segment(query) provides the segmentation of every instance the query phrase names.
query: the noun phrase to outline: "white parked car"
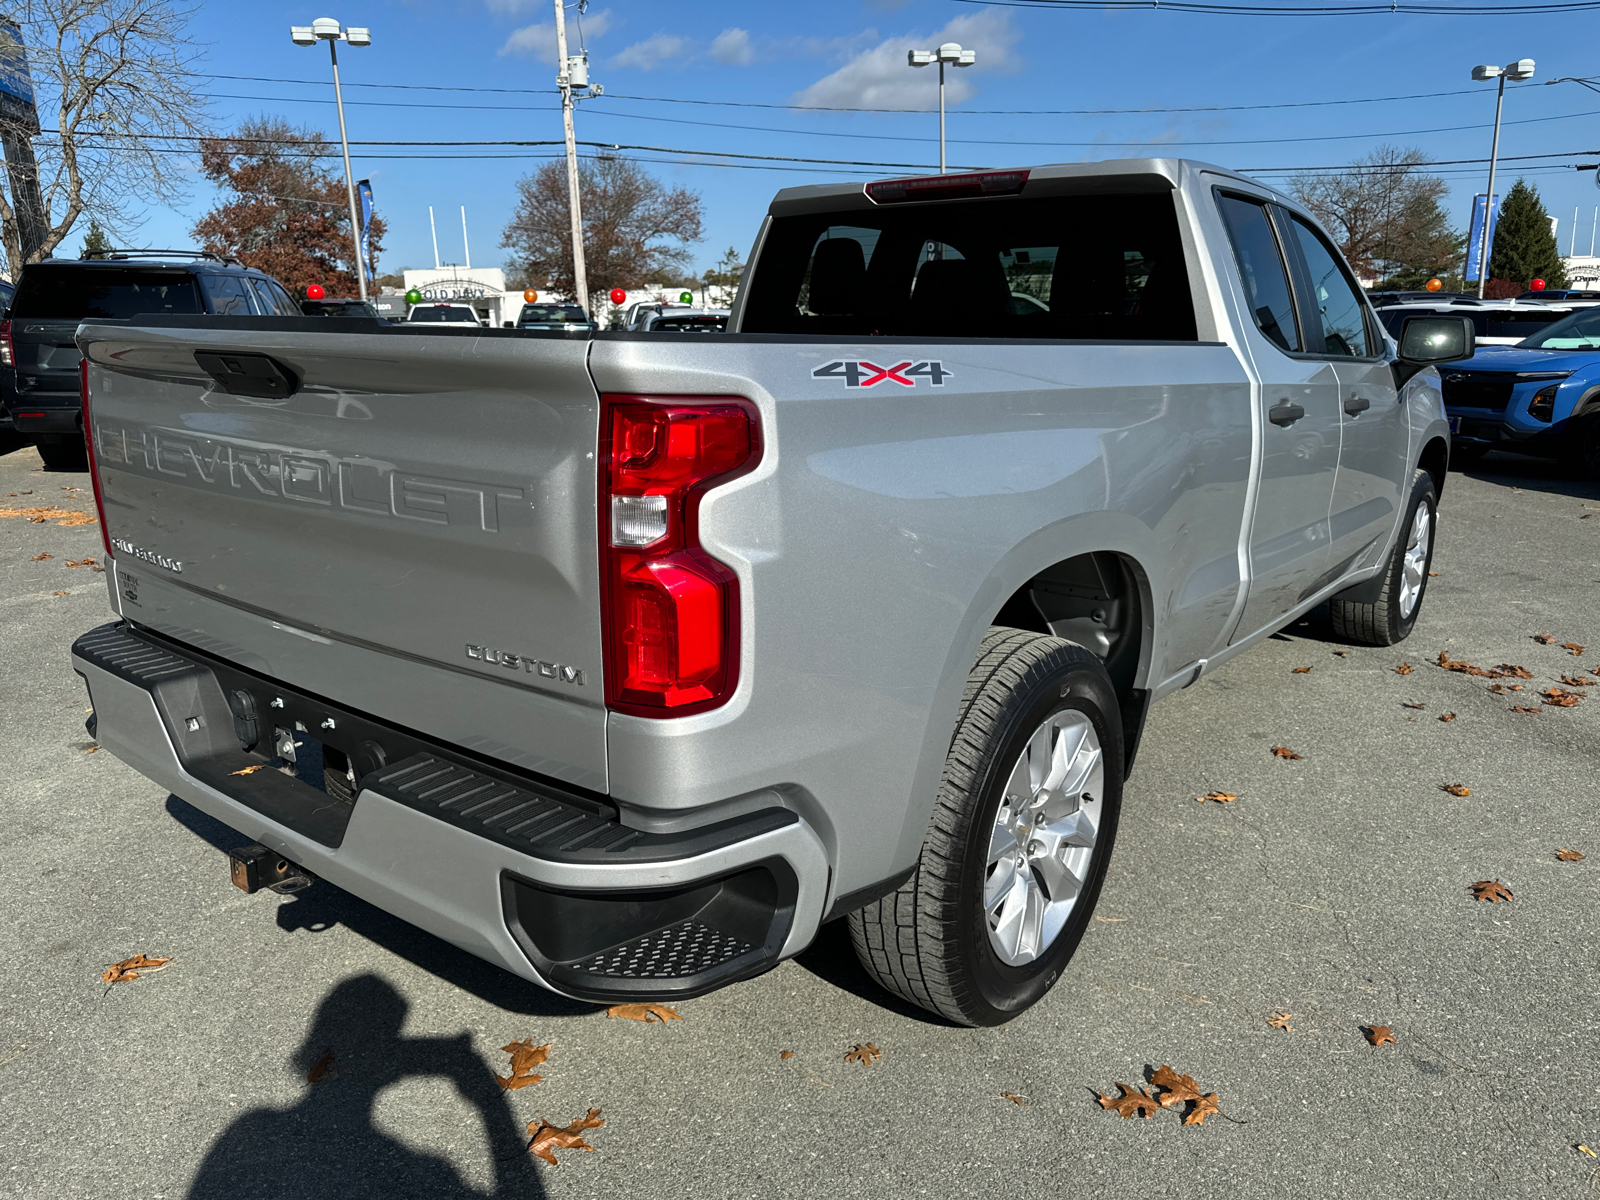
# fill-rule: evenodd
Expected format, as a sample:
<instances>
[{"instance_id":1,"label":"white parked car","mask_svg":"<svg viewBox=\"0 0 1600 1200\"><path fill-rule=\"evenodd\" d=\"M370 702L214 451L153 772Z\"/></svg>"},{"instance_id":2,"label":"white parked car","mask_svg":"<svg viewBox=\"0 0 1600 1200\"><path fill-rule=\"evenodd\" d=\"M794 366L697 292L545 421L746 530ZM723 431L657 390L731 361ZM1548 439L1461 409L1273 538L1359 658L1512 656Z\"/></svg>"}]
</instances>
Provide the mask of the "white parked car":
<instances>
[{"instance_id":1,"label":"white parked car","mask_svg":"<svg viewBox=\"0 0 1600 1200\"><path fill-rule=\"evenodd\" d=\"M663 306L663 311L648 310L636 328L642 332L670 332L719 333L725 331L730 312L726 309L702 309L685 306Z\"/></svg>"},{"instance_id":2,"label":"white parked car","mask_svg":"<svg viewBox=\"0 0 1600 1200\"><path fill-rule=\"evenodd\" d=\"M1405 318L1416 316L1439 315L1465 316L1473 322L1476 346L1512 345L1567 316L1573 311L1573 306L1563 303L1559 305L1523 299L1499 300L1458 299L1445 301L1411 301L1379 307L1375 313L1388 332L1397 339Z\"/></svg>"},{"instance_id":3,"label":"white parked car","mask_svg":"<svg viewBox=\"0 0 1600 1200\"><path fill-rule=\"evenodd\" d=\"M480 326L484 324L471 305L445 302L418 304L412 308L407 318L408 322L448 323L469 323Z\"/></svg>"}]
</instances>

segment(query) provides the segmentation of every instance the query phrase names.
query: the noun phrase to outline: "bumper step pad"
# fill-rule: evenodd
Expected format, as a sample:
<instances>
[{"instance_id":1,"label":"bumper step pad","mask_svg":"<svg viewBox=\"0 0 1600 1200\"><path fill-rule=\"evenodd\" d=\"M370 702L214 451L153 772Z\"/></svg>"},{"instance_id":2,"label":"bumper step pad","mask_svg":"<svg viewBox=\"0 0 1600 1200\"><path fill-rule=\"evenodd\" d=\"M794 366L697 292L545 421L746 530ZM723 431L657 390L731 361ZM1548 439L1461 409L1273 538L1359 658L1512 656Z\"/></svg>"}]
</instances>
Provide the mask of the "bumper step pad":
<instances>
[{"instance_id":1,"label":"bumper step pad","mask_svg":"<svg viewBox=\"0 0 1600 1200\"><path fill-rule=\"evenodd\" d=\"M688 976L711 970L742 955L754 952L757 948L739 938L726 934L698 921L689 920L612 949L578 965L577 969L599 976L646 979Z\"/></svg>"}]
</instances>

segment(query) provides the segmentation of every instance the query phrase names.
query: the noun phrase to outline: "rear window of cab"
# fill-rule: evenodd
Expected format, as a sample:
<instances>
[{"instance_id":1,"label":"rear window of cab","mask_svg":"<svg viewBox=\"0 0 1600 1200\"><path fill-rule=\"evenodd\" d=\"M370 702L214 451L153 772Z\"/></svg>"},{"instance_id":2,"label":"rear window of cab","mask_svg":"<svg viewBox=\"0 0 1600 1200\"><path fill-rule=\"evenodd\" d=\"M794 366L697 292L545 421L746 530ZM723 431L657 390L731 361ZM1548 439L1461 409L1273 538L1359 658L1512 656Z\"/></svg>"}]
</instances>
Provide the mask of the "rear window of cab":
<instances>
[{"instance_id":1,"label":"rear window of cab","mask_svg":"<svg viewBox=\"0 0 1600 1200\"><path fill-rule=\"evenodd\" d=\"M25 267L8 315L14 319L66 320L103 319L130 319L138 315L196 314L205 312L194 276L189 271L164 268L81 266L34 264Z\"/></svg>"}]
</instances>

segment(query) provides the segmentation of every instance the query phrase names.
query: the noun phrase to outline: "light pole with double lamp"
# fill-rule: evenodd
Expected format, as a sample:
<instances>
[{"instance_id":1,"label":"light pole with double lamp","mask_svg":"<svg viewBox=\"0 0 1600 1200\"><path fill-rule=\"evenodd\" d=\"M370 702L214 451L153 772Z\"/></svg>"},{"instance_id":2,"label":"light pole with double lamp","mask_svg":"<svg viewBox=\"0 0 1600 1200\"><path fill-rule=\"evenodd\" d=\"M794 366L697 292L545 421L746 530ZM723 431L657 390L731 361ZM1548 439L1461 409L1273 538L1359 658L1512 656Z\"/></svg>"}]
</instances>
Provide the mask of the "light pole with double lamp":
<instances>
[{"instance_id":1,"label":"light pole with double lamp","mask_svg":"<svg viewBox=\"0 0 1600 1200\"><path fill-rule=\"evenodd\" d=\"M291 26L291 38L295 45L308 46L324 40L329 46L336 103L345 171L355 269L360 298L364 303L368 297L365 267L361 252L360 221L352 170L337 62L336 43L342 39L352 46L367 46L371 44L370 29L361 27L341 28L338 20L324 17L316 19L310 27Z\"/></svg>"},{"instance_id":2,"label":"light pole with double lamp","mask_svg":"<svg viewBox=\"0 0 1600 1200\"><path fill-rule=\"evenodd\" d=\"M975 63L975 51L963 48L956 42L942 44L935 51L915 50L908 51L908 64L914 67L931 65L937 62L939 69L939 171L942 175L946 170L945 135L945 68L947 63L959 67L968 67Z\"/></svg>"},{"instance_id":3,"label":"light pole with double lamp","mask_svg":"<svg viewBox=\"0 0 1600 1200\"><path fill-rule=\"evenodd\" d=\"M1478 297L1483 299L1488 273L1488 260L1491 247L1489 237L1504 90L1505 80L1522 81L1532 78L1535 70L1535 61L1528 57L1502 67L1494 65L1478 65L1471 70L1471 78L1476 81L1498 80L1498 91L1487 188L1479 246Z\"/></svg>"}]
</instances>

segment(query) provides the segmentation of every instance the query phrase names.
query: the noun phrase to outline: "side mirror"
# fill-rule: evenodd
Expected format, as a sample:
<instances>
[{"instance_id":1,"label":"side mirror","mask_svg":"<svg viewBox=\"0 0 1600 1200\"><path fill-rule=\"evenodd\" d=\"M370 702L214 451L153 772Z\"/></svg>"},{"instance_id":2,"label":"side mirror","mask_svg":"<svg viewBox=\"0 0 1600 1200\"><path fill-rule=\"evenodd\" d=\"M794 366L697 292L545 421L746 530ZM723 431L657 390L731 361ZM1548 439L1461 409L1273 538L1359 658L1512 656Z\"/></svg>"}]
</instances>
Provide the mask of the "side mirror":
<instances>
[{"instance_id":1,"label":"side mirror","mask_svg":"<svg viewBox=\"0 0 1600 1200\"><path fill-rule=\"evenodd\" d=\"M1473 357L1475 345L1475 331L1471 318L1463 316L1414 316L1404 320L1399 341L1399 358L1408 364L1419 367Z\"/></svg>"}]
</instances>

